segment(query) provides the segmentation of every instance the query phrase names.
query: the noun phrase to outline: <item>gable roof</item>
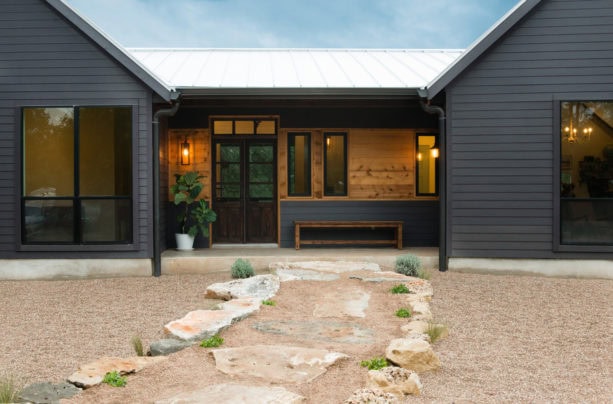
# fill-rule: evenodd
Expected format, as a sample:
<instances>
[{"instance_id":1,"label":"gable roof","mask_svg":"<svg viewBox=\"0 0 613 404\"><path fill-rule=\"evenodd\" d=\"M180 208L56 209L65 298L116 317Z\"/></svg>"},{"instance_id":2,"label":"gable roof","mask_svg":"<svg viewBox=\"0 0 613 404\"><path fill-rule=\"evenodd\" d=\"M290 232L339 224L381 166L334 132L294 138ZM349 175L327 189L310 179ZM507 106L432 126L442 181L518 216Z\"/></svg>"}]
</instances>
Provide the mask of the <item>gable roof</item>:
<instances>
[{"instance_id":1,"label":"gable roof","mask_svg":"<svg viewBox=\"0 0 613 404\"><path fill-rule=\"evenodd\" d=\"M432 100L439 93L505 34L541 2L543 0L522 0L487 31L481 36L457 59L426 86L419 94Z\"/></svg>"},{"instance_id":2,"label":"gable roof","mask_svg":"<svg viewBox=\"0 0 613 404\"><path fill-rule=\"evenodd\" d=\"M239 89L246 90L261 89L287 90L291 89L308 91L313 89L330 90L350 89L355 90L417 89L425 86L461 54L461 50L312 49L129 49L132 55L150 70L154 72L171 87L183 90L226 90Z\"/></svg>"},{"instance_id":3,"label":"gable roof","mask_svg":"<svg viewBox=\"0 0 613 404\"><path fill-rule=\"evenodd\" d=\"M172 89L163 82L157 78L155 74L148 70L142 65L120 45L98 28L91 21L87 20L76 11L61 0L43 0L65 18L95 43L107 52L107 53L144 83L153 91L168 102L172 96Z\"/></svg>"}]
</instances>

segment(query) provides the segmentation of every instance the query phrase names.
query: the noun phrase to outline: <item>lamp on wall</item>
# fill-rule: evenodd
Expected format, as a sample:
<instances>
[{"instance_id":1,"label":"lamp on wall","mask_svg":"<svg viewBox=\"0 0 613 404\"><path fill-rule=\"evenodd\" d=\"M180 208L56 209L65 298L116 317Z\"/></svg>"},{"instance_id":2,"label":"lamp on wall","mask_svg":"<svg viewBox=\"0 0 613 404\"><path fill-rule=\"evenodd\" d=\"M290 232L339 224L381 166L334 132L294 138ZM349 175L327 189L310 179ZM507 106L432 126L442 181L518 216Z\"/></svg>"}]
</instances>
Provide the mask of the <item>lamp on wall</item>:
<instances>
[{"instance_id":1,"label":"lamp on wall","mask_svg":"<svg viewBox=\"0 0 613 404\"><path fill-rule=\"evenodd\" d=\"M187 140L187 137L185 137L183 142L180 143L180 157L181 165L189 165L190 163L190 159L191 155L190 150L190 144Z\"/></svg>"},{"instance_id":2,"label":"lamp on wall","mask_svg":"<svg viewBox=\"0 0 613 404\"><path fill-rule=\"evenodd\" d=\"M432 158L438 158L440 153L438 141L438 136L435 136L435 141L434 145L430 148L430 154Z\"/></svg>"}]
</instances>

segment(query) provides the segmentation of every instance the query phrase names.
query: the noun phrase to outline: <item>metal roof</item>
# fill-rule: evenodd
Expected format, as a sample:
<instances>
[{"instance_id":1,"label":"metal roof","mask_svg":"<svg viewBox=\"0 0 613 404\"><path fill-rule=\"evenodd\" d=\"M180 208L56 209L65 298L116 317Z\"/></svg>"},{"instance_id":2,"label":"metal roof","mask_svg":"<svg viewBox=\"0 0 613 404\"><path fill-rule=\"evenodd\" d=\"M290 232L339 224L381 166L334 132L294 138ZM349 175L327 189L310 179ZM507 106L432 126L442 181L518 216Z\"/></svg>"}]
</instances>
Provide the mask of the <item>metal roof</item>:
<instances>
[{"instance_id":1,"label":"metal roof","mask_svg":"<svg viewBox=\"0 0 613 404\"><path fill-rule=\"evenodd\" d=\"M172 88L181 89L412 89L423 88L456 60L463 50L418 50L348 49L154 49L134 48L128 50L138 61Z\"/></svg>"}]
</instances>

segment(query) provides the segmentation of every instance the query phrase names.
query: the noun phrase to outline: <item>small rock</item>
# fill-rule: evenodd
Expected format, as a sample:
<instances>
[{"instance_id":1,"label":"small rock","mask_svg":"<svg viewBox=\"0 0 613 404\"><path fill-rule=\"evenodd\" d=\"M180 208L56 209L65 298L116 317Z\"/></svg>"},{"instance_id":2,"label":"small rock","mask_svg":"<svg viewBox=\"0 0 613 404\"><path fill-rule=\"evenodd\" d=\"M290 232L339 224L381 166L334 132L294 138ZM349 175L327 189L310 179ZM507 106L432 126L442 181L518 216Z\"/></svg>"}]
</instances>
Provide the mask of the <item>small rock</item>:
<instances>
[{"instance_id":1,"label":"small rock","mask_svg":"<svg viewBox=\"0 0 613 404\"><path fill-rule=\"evenodd\" d=\"M156 341L150 344L149 352L150 356L165 356L182 350L191 346L192 345L190 342L182 341L175 339L161 339L163 340Z\"/></svg>"},{"instance_id":2,"label":"small rock","mask_svg":"<svg viewBox=\"0 0 613 404\"><path fill-rule=\"evenodd\" d=\"M403 333L410 334L424 334L426 331L428 327L428 323L427 321L419 320L414 320L416 321L411 321L407 324L401 326L401 330Z\"/></svg>"},{"instance_id":3,"label":"small rock","mask_svg":"<svg viewBox=\"0 0 613 404\"><path fill-rule=\"evenodd\" d=\"M344 404L395 404L401 402L393 394L385 392L379 389L372 389L369 388L365 389L361 389L354 392L351 397L344 401Z\"/></svg>"},{"instance_id":4,"label":"small rock","mask_svg":"<svg viewBox=\"0 0 613 404\"><path fill-rule=\"evenodd\" d=\"M381 389L386 392L401 396L408 395L420 395L422 387L422 385L417 374L409 370L402 368L389 366L379 370L372 370L368 372L369 380L369 385L368 387Z\"/></svg>"},{"instance_id":5,"label":"small rock","mask_svg":"<svg viewBox=\"0 0 613 404\"><path fill-rule=\"evenodd\" d=\"M273 383L301 383L310 381L326 372L327 368L341 359L349 357L345 354L325 350L286 346L263 345L233 348L219 349L212 351L218 370L229 375L250 376L261 378Z\"/></svg>"},{"instance_id":6,"label":"small rock","mask_svg":"<svg viewBox=\"0 0 613 404\"><path fill-rule=\"evenodd\" d=\"M85 389L101 383L106 373L116 371L123 375L137 372L148 366L162 361L168 359L165 357L137 357L131 358L103 357L94 362L80 366L79 369L68 378L68 382Z\"/></svg>"},{"instance_id":7,"label":"small rock","mask_svg":"<svg viewBox=\"0 0 613 404\"><path fill-rule=\"evenodd\" d=\"M412 315L411 318L415 320L427 321L432 320L433 317L430 309L430 305L428 303L420 301L409 301L409 305L411 306Z\"/></svg>"},{"instance_id":8,"label":"small rock","mask_svg":"<svg viewBox=\"0 0 613 404\"><path fill-rule=\"evenodd\" d=\"M70 398L82 391L83 390L69 383L61 383L57 384L47 383L36 383L25 387L19 394L20 402L26 402L34 404L38 404L59 403L60 399Z\"/></svg>"},{"instance_id":9,"label":"small rock","mask_svg":"<svg viewBox=\"0 0 613 404\"><path fill-rule=\"evenodd\" d=\"M205 294L206 298L227 300L241 298L256 298L260 300L264 300L269 299L277 293L280 285L279 276L269 274L267 275L258 275L248 278L235 280L223 283L216 283L207 287Z\"/></svg>"},{"instance_id":10,"label":"small rock","mask_svg":"<svg viewBox=\"0 0 613 404\"><path fill-rule=\"evenodd\" d=\"M302 270L311 270L323 272L341 273L361 271L381 272L380 267L377 263L361 262L337 261L310 261L306 262L285 262L273 263L268 266L272 270L282 269L293 270L299 269Z\"/></svg>"},{"instance_id":11,"label":"small rock","mask_svg":"<svg viewBox=\"0 0 613 404\"><path fill-rule=\"evenodd\" d=\"M286 403L292 404L306 401L304 397L291 392L281 387L273 387L251 386L232 383L224 384L212 385L196 391L181 393L173 397L163 400L155 401L155 404L188 404L211 403L252 404Z\"/></svg>"},{"instance_id":12,"label":"small rock","mask_svg":"<svg viewBox=\"0 0 613 404\"><path fill-rule=\"evenodd\" d=\"M420 296L427 301L430 301L433 295L433 289L431 283L428 281L423 279L412 277L407 277L410 278L406 281L406 285L409 290L415 294Z\"/></svg>"},{"instance_id":13,"label":"small rock","mask_svg":"<svg viewBox=\"0 0 613 404\"><path fill-rule=\"evenodd\" d=\"M386 358L391 362L403 368L418 372L418 373L437 369L441 366L438 358L427 341L419 339L393 339L386 350Z\"/></svg>"}]
</instances>

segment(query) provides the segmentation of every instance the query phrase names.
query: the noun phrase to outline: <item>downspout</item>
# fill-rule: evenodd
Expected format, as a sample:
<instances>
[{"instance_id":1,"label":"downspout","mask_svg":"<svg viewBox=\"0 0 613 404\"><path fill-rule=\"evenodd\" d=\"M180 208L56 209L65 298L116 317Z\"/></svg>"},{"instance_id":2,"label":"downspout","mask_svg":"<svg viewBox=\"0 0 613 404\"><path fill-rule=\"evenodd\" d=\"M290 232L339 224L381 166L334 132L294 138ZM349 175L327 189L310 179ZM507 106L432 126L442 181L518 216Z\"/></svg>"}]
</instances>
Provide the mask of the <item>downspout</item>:
<instances>
[{"instance_id":1,"label":"downspout","mask_svg":"<svg viewBox=\"0 0 613 404\"><path fill-rule=\"evenodd\" d=\"M172 108L162 109L155 112L152 122L153 130L153 150L152 154L153 162L153 208L154 212L153 231L153 276L157 277L161 276L161 269L160 232L160 172L159 139L160 135L159 122L159 117L169 117L175 115L179 108L180 104L180 93L174 92L171 95Z\"/></svg>"},{"instance_id":2,"label":"downspout","mask_svg":"<svg viewBox=\"0 0 613 404\"><path fill-rule=\"evenodd\" d=\"M440 149L439 158L439 234L439 271L446 271L448 268L446 239L446 217L447 213L446 204L447 200L446 189L446 126L446 115L444 109L439 106L431 105L428 99L425 103L423 99L419 102L426 113L438 115L439 135L439 145ZM426 98L427 91L419 91L420 96Z\"/></svg>"}]
</instances>

